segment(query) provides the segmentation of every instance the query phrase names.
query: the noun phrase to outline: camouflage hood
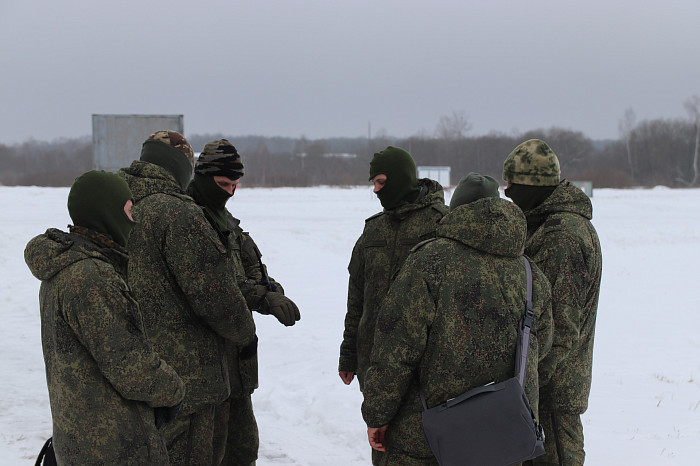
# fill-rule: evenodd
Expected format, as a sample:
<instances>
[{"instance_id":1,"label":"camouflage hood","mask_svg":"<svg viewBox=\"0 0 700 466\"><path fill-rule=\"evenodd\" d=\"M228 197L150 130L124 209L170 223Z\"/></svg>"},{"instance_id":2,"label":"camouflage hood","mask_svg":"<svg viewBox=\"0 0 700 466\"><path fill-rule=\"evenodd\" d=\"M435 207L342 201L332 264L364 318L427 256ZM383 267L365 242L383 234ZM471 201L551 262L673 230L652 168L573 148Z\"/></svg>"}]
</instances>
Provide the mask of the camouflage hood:
<instances>
[{"instance_id":1,"label":"camouflage hood","mask_svg":"<svg viewBox=\"0 0 700 466\"><path fill-rule=\"evenodd\" d=\"M122 176L127 182L134 196L134 203L138 203L143 198L153 194L159 193L179 195L184 195L183 191L175 179L166 169L151 163L139 161L133 161L130 167L119 169L118 175Z\"/></svg>"},{"instance_id":2,"label":"camouflage hood","mask_svg":"<svg viewBox=\"0 0 700 466\"><path fill-rule=\"evenodd\" d=\"M516 257L523 254L527 227L524 214L514 203L500 198L483 198L468 204L461 205L442 219L437 229L437 236L455 240L475 249L494 255L510 257Z\"/></svg>"},{"instance_id":3,"label":"camouflage hood","mask_svg":"<svg viewBox=\"0 0 700 466\"><path fill-rule=\"evenodd\" d=\"M444 194L443 187L436 181L426 178L417 180L420 188L420 192L415 202L402 204L394 209L385 209L384 213L388 215L393 219L400 220L406 218L409 214L415 210L423 208L427 205L434 204L444 204Z\"/></svg>"},{"instance_id":4,"label":"camouflage hood","mask_svg":"<svg viewBox=\"0 0 700 466\"><path fill-rule=\"evenodd\" d=\"M566 180L562 180L549 197L538 206L526 213L528 224L533 222L538 224L537 220L540 216L543 220L546 216L556 213L563 212L578 214L589 220L592 220L592 203L586 194L580 189Z\"/></svg>"},{"instance_id":5,"label":"camouflage hood","mask_svg":"<svg viewBox=\"0 0 700 466\"><path fill-rule=\"evenodd\" d=\"M33 238L27 245L24 252L25 261L31 272L36 278L43 281L50 279L64 269L77 262L89 258L93 258L114 264L116 268L121 268L125 270L127 255L111 248L101 247L85 238L75 236L54 228L50 228L44 233Z\"/></svg>"}]
</instances>

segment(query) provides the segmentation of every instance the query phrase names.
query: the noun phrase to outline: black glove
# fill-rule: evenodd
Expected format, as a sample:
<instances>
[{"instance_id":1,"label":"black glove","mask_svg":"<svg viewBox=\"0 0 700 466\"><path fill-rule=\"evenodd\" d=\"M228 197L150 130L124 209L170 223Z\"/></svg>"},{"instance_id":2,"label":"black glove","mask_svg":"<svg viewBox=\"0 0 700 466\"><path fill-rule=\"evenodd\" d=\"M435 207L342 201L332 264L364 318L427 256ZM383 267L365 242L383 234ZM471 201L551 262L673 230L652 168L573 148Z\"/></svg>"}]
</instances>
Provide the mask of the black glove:
<instances>
[{"instance_id":1,"label":"black glove","mask_svg":"<svg viewBox=\"0 0 700 466\"><path fill-rule=\"evenodd\" d=\"M253 357L257 353L258 339L257 335L255 335L253 341L241 349L239 354L239 358L243 360L249 359Z\"/></svg>"},{"instance_id":2,"label":"black glove","mask_svg":"<svg viewBox=\"0 0 700 466\"><path fill-rule=\"evenodd\" d=\"M166 423L173 421L176 417L182 405L182 401L176 405L171 407L157 407L154 409L155 419L155 425L158 430Z\"/></svg>"},{"instance_id":3,"label":"black glove","mask_svg":"<svg viewBox=\"0 0 700 466\"><path fill-rule=\"evenodd\" d=\"M300 313L298 308L294 302L282 294L277 292L267 292L263 298L259 312L262 314L273 314L278 320L280 322L286 326L293 326L300 318Z\"/></svg>"}]
</instances>

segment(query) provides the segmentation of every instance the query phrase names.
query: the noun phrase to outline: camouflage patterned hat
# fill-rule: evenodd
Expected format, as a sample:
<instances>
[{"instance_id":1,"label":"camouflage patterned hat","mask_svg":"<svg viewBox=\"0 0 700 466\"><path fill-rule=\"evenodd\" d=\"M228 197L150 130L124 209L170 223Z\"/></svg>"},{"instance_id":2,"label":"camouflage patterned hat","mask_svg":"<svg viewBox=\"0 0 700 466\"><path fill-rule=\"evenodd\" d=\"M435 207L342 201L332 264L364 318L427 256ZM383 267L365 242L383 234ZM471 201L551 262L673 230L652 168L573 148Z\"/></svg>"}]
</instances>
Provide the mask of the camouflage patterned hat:
<instances>
[{"instance_id":1,"label":"camouflage patterned hat","mask_svg":"<svg viewBox=\"0 0 700 466\"><path fill-rule=\"evenodd\" d=\"M234 145L224 138L207 143L204 147L195 165L195 174L213 176L224 176L234 180L241 178L244 174L244 168L240 157Z\"/></svg>"},{"instance_id":2,"label":"camouflage patterned hat","mask_svg":"<svg viewBox=\"0 0 700 466\"><path fill-rule=\"evenodd\" d=\"M151 134L148 139L154 139L163 142L180 150L186 155L193 167L194 165L194 153L190 145L183 135L175 131L164 131L157 131Z\"/></svg>"},{"instance_id":3,"label":"camouflage patterned hat","mask_svg":"<svg viewBox=\"0 0 700 466\"><path fill-rule=\"evenodd\" d=\"M549 146L544 141L537 139L531 139L520 144L512 151L504 162L503 176L503 180L518 184L536 186L555 186L559 184L560 180L560 166L557 157Z\"/></svg>"}]
</instances>

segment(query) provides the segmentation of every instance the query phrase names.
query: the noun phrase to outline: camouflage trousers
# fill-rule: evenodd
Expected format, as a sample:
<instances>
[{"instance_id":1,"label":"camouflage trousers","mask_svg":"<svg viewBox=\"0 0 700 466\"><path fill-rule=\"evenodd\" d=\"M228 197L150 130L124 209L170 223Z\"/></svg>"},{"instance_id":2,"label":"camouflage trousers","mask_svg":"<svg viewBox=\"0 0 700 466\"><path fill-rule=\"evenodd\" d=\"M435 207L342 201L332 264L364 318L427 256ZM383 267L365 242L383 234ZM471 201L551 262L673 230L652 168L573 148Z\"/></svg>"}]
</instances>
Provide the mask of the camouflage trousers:
<instances>
[{"instance_id":1,"label":"camouflage trousers","mask_svg":"<svg viewBox=\"0 0 700 466\"><path fill-rule=\"evenodd\" d=\"M204 465L211 466L213 458L214 405L207 406L192 414L179 416L173 421L164 425L160 431L165 440L171 465L190 465L194 466Z\"/></svg>"},{"instance_id":2,"label":"camouflage trousers","mask_svg":"<svg viewBox=\"0 0 700 466\"><path fill-rule=\"evenodd\" d=\"M404 452L397 450L393 450L389 448L386 452L380 452L376 450L372 449L372 462L373 466L438 466L438 461L434 458L420 458L411 456Z\"/></svg>"},{"instance_id":3,"label":"camouflage trousers","mask_svg":"<svg viewBox=\"0 0 700 466\"><path fill-rule=\"evenodd\" d=\"M526 465L553 465L578 466L584 464L585 454L583 447L584 443L583 428L579 414L566 413L543 410L540 404L540 421L545 433L545 454L526 463Z\"/></svg>"},{"instance_id":4,"label":"camouflage trousers","mask_svg":"<svg viewBox=\"0 0 700 466\"><path fill-rule=\"evenodd\" d=\"M215 460L213 464L225 466L254 466L258 456L259 441L258 428L254 414L250 394L237 397L231 397L216 408L214 441L215 447Z\"/></svg>"}]
</instances>

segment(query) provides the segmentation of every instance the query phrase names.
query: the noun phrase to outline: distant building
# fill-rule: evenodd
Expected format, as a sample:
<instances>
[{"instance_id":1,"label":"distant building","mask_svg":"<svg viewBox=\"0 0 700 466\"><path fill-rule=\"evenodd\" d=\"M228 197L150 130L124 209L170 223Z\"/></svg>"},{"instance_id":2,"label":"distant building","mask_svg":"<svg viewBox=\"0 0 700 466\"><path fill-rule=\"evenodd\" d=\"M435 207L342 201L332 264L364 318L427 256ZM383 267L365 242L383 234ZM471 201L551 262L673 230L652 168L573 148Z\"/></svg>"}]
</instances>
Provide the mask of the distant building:
<instances>
[{"instance_id":1,"label":"distant building","mask_svg":"<svg viewBox=\"0 0 700 466\"><path fill-rule=\"evenodd\" d=\"M417 166L417 178L426 178L431 179L436 181L445 188L451 188L452 186L450 182L450 176L451 166Z\"/></svg>"},{"instance_id":2,"label":"distant building","mask_svg":"<svg viewBox=\"0 0 700 466\"><path fill-rule=\"evenodd\" d=\"M580 188L589 198L593 196L593 186L592 181L571 181L572 184Z\"/></svg>"},{"instance_id":3,"label":"distant building","mask_svg":"<svg viewBox=\"0 0 700 466\"><path fill-rule=\"evenodd\" d=\"M345 159L352 158L356 158L358 154L352 153L325 153L324 152L323 157L328 158L347 158Z\"/></svg>"},{"instance_id":4,"label":"distant building","mask_svg":"<svg viewBox=\"0 0 700 466\"><path fill-rule=\"evenodd\" d=\"M92 114L93 135L93 169L115 172L119 169L130 165L132 161L139 159L142 145L149 135L156 131L163 130L172 130L184 134L184 115L140 115L118 114Z\"/></svg>"}]
</instances>

